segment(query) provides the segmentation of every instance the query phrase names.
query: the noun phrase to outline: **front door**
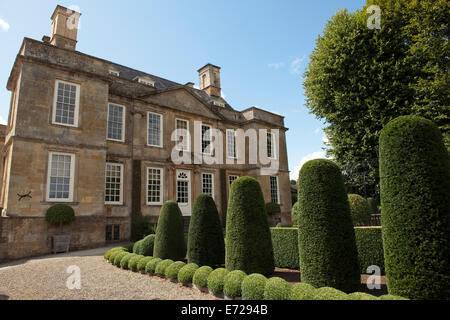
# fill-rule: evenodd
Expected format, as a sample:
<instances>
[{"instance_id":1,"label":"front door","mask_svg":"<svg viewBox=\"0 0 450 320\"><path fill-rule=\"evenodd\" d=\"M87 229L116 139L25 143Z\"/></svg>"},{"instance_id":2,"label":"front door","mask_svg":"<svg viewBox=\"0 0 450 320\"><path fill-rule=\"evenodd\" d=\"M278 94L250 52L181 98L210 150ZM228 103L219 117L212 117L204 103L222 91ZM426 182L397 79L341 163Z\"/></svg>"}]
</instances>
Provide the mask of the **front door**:
<instances>
[{"instance_id":1,"label":"front door","mask_svg":"<svg viewBox=\"0 0 450 320\"><path fill-rule=\"evenodd\" d=\"M176 195L177 201L183 215L184 216L191 216L191 172L188 170L177 170L176 183Z\"/></svg>"}]
</instances>

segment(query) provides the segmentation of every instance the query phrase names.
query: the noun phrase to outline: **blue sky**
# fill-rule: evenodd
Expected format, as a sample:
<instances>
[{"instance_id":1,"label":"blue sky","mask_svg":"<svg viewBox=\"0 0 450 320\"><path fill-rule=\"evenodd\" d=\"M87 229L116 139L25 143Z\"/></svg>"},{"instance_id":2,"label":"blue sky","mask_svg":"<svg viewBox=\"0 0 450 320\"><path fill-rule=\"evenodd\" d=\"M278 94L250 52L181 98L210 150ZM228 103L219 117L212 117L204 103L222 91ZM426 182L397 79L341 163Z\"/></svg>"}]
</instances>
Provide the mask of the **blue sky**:
<instances>
[{"instance_id":1,"label":"blue sky","mask_svg":"<svg viewBox=\"0 0 450 320\"><path fill-rule=\"evenodd\" d=\"M346 8L351 11L361 8L366 0L272 1L250 0L208 1L204 0L154 1L147 0L109 1L64 0L58 1L43 0L39 1L1 0L0 8L0 121L7 119L9 110L10 92L6 90L6 83L24 36L41 41L43 35L49 35L51 30L50 16L57 4L65 6L77 6L82 13L77 50L181 83L192 81L198 84L197 70L208 62L222 67L221 74L222 90L227 101L238 111L252 106L256 106L285 116L285 124L288 128L287 141L291 177L296 177L301 163L317 157L323 157L324 137L322 129L325 125L310 114L304 105L305 101L302 85L302 75L318 36L322 31L328 19L339 9Z\"/></svg>"}]
</instances>

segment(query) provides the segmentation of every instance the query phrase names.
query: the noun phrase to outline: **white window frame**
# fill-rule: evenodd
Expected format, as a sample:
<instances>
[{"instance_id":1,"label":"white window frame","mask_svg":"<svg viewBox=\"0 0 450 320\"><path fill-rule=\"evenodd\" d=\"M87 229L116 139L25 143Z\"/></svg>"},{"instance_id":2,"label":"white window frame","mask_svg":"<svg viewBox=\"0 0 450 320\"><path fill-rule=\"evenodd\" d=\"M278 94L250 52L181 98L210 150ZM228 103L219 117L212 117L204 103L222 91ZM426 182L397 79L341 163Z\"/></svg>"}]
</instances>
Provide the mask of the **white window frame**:
<instances>
[{"instance_id":1,"label":"white window frame","mask_svg":"<svg viewBox=\"0 0 450 320\"><path fill-rule=\"evenodd\" d=\"M164 201L164 169L160 167L146 167L146 204L149 206L158 205L162 205ZM149 201L149 171L151 170L159 170L160 172L160 201L158 202L153 202Z\"/></svg>"},{"instance_id":2,"label":"white window frame","mask_svg":"<svg viewBox=\"0 0 450 320\"><path fill-rule=\"evenodd\" d=\"M163 147L164 143L163 142L164 120L164 116L161 114L153 112L147 112L147 136L146 138L147 142L147 146L152 147L164 148ZM160 140L159 138L160 145L155 145L149 144L149 114L161 116L160 117Z\"/></svg>"},{"instance_id":3,"label":"white window frame","mask_svg":"<svg viewBox=\"0 0 450 320\"><path fill-rule=\"evenodd\" d=\"M235 177L236 179L233 180L233 182L241 177L239 175L235 175L231 174L229 175L228 176L228 185L231 186L231 177Z\"/></svg>"},{"instance_id":4,"label":"white window frame","mask_svg":"<svg viewBox=\"0 0 450 320\"><path fill-rule=\"evenodd\" d=\"M267 136L270 135L271 139L271 156L269 156L269 147L267 144L267 157L270 159L276 159L276 152L275 139L275 135L271 132L267 131ZM267 138L266 136L266 140L268 140Z\"/></svg>"},{"instance_id":5,"label":"white window frame","mask_svg":"<svg viewBox=\"0 0 450 320\"><path fill-rule=\"evenodd\" d=\"M200 140L201 151L202 155L211 156L212 156L213 152L212 133L212 126L207 124L203 124L202 122L201 129L201 133L200 137L201 141ZM209 144L209 153L203 151L203 127L208 127L209 129L209 139L210 137Z\"/></svg>"},{"instance_id":6,"label":"white window frame","mask_svg":"<svg viewBox=\"0 0 450 320\"><path fill-rule=\"evenodd\" d=\"M77 128L79 123L79 115L80 93L81 87L79 84L66 81L59 80L55 80L54 98L53 102L52 115L52 124L71 127ZM71 85L76 87L75 107L74 112L74 123L73 125L56 122L56 110L58 94L58 88L60 83L62 84L66 84Z\"/></svg>"},{"instance_id":7,"label":"white window frame","mask_svg":"<svg viewBox=\"0 0 450 320\"><path fill-rule=\"evenodd\" d=\"M270 194L270 198L272 203L272 190L273 192L272 185L272 178L275 178L276 180L277 186L276 194L277 192L277 201L276 203L280 204L280 199L279 184L279 180L278 176L270 176L269 180Z\"/></svg>"},{"instance_id":8,"label":"white window frame","mask_svg":"<svg viewBox=\"0 0 450 320\"><path fill-rule=\"evenodd\" d=\"M155 87L155 82L153 82L149 80L147 80L143 78L138 78L138 82L140 83L151 87Z\"/></svg>"},{"instance_id":9,"label":"white window frame","mask_svg":"<svg viewBox=\"0 0 450 320\"><path fill-rule=\"evenodd\" d=\"M215 198L215 185L214 181L215 177L214 173L206 172L202 172L201 175L201 186L202 194L205 194L204 189L204 185L203 183L204 179L204 175L210 175L211 177L211 196L214 200Z\"/></svg>"},{"instance_id":10,"label":"white window frame","mask_svg":"<svg viewBox=\"0 0 450 320\"><path fill-rule=\"evenodd\" d=\"M119 77L120 76L120 72L113 70L109 70L109 74L114 76Z\"/></svg>"},{"instance_id":11,"label":"white window frame","mask_svg":"<svg viewBox=\"0 0 450 320\"><path fill-rule=\"evenodd\" d=\"M105 199L105 204L108 205L123 205L123 194L124 178L123 180L124 172L124 168L123 164L110 162L107 162L105 166L105 198L106 196L106 167L107 165L111 165L120 167L120 199L118 202L114 201L106 201Z\"/></svg>"},{"instance_id":12,"label":"white window frame","mask_svg":"<svg viewBox=\"0 0 450 320\"><path fill-rule=\"evenodd\" d=\"M119 142L125 142L125 138L126 122L126 107L123 105L118 104L110 102L108 104L107 126L107 135L106 133L107 140ZM122 136L120 140L111 138L108 137L109 129L108 125L109 125L110 106L112 105L117 106L117 107L121 107L123 109L122 116Z\"/></svg>"},{"instance_id":13,"label":"white window frame","mask_svg":"<svg viewBox=\"0 0 450 320\"><path fill-rule=\"evenodd\" d=\"M50 152L49 153L47 169L47 180L46 201L54 203L58 202L63 203L73 203L74 188L75 166L75 154L60 152L52 152L54 151ZM70 171L70 175L69 194L69 198L65 199L50 198L50 182L51 176L52 156L55 155L71 156Z\"/></svg>"},{"instance_id":14,"label":"white window frame","mask_svg":"<svg viewBox=\"0 0 450 320\"><path fill-rule=\"evenodd\" d=\"M182 119L180 118L176 118L175 121L175 128L177 131L177 122L180 121L186 122L187 126L187 137L183 137L187 139L187 148L185 149L181 148L181 150L178 146L178 140L179 136L177 134L177 142L176 149L177 151L181 151L190 152L191 148L190 134L189 127L190 123L189 120Z\"/></svg>"},{"instance_id":15,"label":"white window frame","mask_svg":"<svg viewBox=\"0 0 450 320\"><path fill-rule=\"evenodd\" d=\"M233 129L227 129L226 132L226 138L227 154L227 158L233 159L237 159L238 157L238 150L236 142L237 142L237 131ZM234 156L230 155L229 152L230 151L229 146L229 141L228 137L230 133L234 135Z\"/></svg>"}]
</instances>

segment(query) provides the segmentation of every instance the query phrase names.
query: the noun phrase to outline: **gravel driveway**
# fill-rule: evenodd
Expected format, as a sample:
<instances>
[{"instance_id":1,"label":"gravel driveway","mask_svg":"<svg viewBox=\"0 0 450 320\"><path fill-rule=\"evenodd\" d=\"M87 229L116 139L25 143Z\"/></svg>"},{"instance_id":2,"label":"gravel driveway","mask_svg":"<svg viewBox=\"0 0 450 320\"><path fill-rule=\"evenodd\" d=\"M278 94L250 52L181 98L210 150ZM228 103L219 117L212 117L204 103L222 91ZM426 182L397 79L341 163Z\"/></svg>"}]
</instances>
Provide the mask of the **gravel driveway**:
<instances>
[{"instance_id":1,"label":"gravel driveway","mask_svg":"<svg viewBox=\"0 0 450 320\"><path fill-rule=\"evenodd\" d=\"M195 289L187 288L156 277L135 273L117 268L104 261L103 255L110 247L102 248L22 260L0 265L0 300L10 299L15 300L215 300L213 296L199 292ZM76 273L68 273L67 269L71 266L79 267L81 278L81 289L68 289L66 285L69 278L73 278Z\"/></svg>"}]
</instances>

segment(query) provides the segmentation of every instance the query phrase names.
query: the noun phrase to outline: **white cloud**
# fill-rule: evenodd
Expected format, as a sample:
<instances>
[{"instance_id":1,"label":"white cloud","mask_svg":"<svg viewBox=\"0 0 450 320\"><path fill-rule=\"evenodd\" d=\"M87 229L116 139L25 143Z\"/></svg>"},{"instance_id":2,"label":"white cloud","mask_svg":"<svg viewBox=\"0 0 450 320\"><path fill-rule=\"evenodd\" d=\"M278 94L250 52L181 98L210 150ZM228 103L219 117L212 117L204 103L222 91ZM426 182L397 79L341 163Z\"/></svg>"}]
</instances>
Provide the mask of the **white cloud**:
<instances>
[{"instance_id":1,"label":"white cloud","mask_svg":"<svg viewBox=\"0 0 450 320\"><path fill-rule=\"evenodd\" d=\"M291 62L290 69L291 73L296 74L300 74L301 72L302 62L305 60L306 56L304 56L300 58L297 57L294 61Z\"/></svg>"},{"instance_id":2,"label":"white cloud","mask_svg":"<svg viewBox=\"0 0 450 320\"><path fill-rule=\"evenodd\" d=\"M268 67L277 70L283 67L284 67L285 64L282 62L278 62L280 63L274 63L268 64Z\"/></svg>"},{"instance_id":3,"label":"white cloud","mask_svg":"<svg viewBox=\"0 0 450 320\"><path fill-rule=\"evenodd\" d=\"M5 120L0 114L0 125L7 125L7 120Z\"/></svg>"},{"instance_id":4,"label":"white cloud","mask_svg":"<svg viewBox=\"0 0 450 320\"><path fill-rule=\"evenodd\" d=\"M6 32L10 29L10 25L4 20L0 18L0 29L1 29Z\"/></svg>"},{"instance_id":5,"label":"white cloud","mask_svg":"<svg viewBox=\"0 0 450 320\"><path fill-rule=\"evenodd\" d=\"M323 151L319 151L321 152L316 152L309 154L302 158L300 162L294 169L290 174L290 179L293 180L297 180L300 170L305 163L311 160L318 159L323 159L327 158L326 155L327 154Z\"/></svg>"}]
</instances>

